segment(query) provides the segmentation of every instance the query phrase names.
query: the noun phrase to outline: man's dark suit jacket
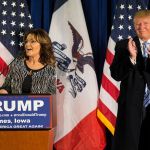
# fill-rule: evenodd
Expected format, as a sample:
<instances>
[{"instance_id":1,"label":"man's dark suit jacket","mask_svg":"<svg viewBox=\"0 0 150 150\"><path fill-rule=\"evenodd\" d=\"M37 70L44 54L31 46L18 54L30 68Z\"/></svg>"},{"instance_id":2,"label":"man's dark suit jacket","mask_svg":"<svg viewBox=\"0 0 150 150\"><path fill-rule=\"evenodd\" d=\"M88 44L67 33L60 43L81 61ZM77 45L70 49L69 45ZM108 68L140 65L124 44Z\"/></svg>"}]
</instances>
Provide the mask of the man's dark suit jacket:
<instances>
[{"instance_id":1,"label":"man's dark suit jacket","mask_svg":"<svg viewBox=\"0 0 150 150\"><path fill-rule=\"evenodd\" d=\"M128 40L124 40L120 41L116 44L115 51L115 55L112 63L110 67L111 75L115 80L120 81L121 81L120 90L120 94L118 100L118 111L116 124L114 137L113 142L112 150L138 150L139 139L140 135L140 130L143 118L143 101L145 89L145 84L147 83L149 88L150 86L150 58L147 59L145 64L145 61L142 55L139 39L135 36L134 40L136 44L137 50L137 56L136 63L134 66L131 62L129 52L127 48L128 48Z\"/></svg>"}]
</instances>

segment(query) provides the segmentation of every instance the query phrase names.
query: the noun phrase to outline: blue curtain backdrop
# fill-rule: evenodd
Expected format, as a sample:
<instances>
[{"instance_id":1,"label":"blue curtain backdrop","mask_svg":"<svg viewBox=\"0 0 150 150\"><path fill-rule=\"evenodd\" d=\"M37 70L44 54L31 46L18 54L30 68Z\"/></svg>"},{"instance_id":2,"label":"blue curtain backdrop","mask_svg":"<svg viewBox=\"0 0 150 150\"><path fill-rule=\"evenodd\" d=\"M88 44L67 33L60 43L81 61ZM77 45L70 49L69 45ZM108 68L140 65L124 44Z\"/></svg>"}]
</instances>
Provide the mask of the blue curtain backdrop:
<instances>
[{"instance_id":1,"label":"blue curtain backdrop","mask_svg":"<svg viewBox=\"0 0 150 150\"><path fill-rule=\"evenodd\" d=\"M118 0L82 0L82 4L85 17L88 30L91 43L94 55L94 59L95 63L97 77L100 87L101 75L102 77L103 66L105 58L105 54L107 47L108 39L110 35L112 22L113 17L114 13L115 4L116 4ZM49 32L49 28L53 11L54 5L54 0L27 0L34 25L34 27L41 28L45 29L48 33ZM106 150L110 150L111 142L111 135L107 130L107 145Z\"/></svg>"}]
</instances>

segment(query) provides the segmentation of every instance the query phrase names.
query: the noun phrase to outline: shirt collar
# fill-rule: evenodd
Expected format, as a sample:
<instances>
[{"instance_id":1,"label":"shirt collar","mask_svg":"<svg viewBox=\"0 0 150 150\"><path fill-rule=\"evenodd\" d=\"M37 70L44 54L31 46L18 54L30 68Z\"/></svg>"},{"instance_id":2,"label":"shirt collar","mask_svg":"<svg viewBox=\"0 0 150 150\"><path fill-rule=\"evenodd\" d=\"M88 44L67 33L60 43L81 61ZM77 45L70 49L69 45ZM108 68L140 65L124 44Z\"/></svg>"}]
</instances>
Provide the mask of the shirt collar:
<instances>
[{"instance_id":1,"label":"shirt collar","mask_svg":"<svg viewBox=\"0 0 150 150\"><path fill-rule=\"evenodd\" d=\"M139 38L140 44L143 44L145 41L143 41L140 39ZM147 43L150 43L150 39L146 41L149 42Z\"/></svg>"}]
</instances>

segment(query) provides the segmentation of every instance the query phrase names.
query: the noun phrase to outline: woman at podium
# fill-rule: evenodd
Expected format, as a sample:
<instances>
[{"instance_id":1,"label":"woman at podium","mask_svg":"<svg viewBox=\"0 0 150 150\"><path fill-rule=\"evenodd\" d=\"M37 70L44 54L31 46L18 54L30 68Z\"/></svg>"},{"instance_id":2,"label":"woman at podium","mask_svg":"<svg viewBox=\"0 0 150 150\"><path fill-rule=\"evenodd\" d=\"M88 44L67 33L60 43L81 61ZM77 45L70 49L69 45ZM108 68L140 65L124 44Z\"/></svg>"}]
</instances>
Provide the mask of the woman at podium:
<instances>
[{"instance_id":1,"label":"woman at podium","mask_svg":"<svg viewBox=\"0 0 150 150\"><path fill-rule=\"evenodd\" d=\"M55 94L56 90L56 81L55 62L55 58L52 49L52 45L51 41L47 32L42 29L33 29L25 33L24 38L24 51L23 55L18 57L11 63L9 72L6 78L4 83L0 89L0 94L31 94L29 93L36 94Z\"/></svg>"}]
</instances>

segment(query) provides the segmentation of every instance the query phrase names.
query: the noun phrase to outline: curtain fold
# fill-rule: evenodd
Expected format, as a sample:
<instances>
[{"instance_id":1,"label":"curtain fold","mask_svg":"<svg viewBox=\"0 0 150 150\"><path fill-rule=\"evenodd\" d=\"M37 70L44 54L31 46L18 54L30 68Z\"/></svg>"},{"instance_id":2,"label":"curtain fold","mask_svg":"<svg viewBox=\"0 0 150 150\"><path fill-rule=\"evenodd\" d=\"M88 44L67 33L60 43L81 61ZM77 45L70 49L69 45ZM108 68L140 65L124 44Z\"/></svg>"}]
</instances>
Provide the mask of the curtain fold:
<instances>
[{"instance_id":1,"label":"curtain fold","mask_svg":"<svg viewBox=\"0 0 150 150\"><path fill-rule=\"evenodd\" d=\"M49 29L50 23L52 15L53 9L53 0L28 0L29 7L30 9L31 15L34 25L35 28L42 28L46 30L48 33Z\"/></svg>"}]
</instances>

